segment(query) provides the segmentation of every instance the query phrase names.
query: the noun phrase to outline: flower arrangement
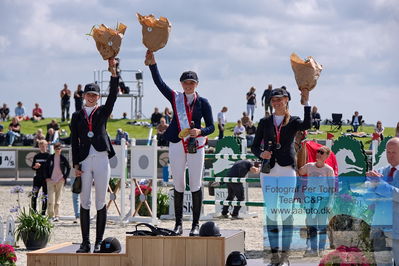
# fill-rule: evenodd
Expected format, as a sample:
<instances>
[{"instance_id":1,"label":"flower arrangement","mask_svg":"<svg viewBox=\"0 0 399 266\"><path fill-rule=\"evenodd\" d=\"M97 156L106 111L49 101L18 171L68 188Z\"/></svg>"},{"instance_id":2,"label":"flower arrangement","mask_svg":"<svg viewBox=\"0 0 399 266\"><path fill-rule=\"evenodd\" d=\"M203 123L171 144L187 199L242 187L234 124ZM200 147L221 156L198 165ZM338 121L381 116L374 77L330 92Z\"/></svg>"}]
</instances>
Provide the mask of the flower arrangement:
<instances>
[{"instance_id":1,"label":"flower arrangement","mask_svg":"<svg viewBox=\"0 0 399 266\"><path fill-rule=\"evenodd\" d=\"M359 248L355 247L347 247L342 245L335 250L324 256L320 261L319 266L342 265L342 266L359 265L365 266L372 265L373 263L372 259L368 258Z\"/></svg>"},{"instance_id":2,"label":"flower arrangement","mask_svg":"<svg viewBox=\"0 0 399 266\"><path fill-rule=\"evenodd\" d=\"M16 264L17 258L14 248L10 245L4 244L0 244L0 265L11 266L17 265Z\"/></svg>"},{"instance_id":3,"label":"flower arrangement","mask_svg":"<svg viewBox=\"0 0 399 266\"><path fill-rule=\"evenodd\" d=\"M161 215L165 214L168 214L169 210L169 198L168 194L161 189L159 189L157 193L157 215L158 219ZM140 188L143 193L148 189L149 189L148 193L146 197L147 197L147 201L150 206L151 206L152 202L152 187L148 188L148 186L146 185L140 185ZM142 206L137 213L141 216L148 216L150 215L146 207ZM135 191L136 201L136 208L137 208L140 202L140 192L138 188L136 187Z\"/></svg>"}]
</instances>

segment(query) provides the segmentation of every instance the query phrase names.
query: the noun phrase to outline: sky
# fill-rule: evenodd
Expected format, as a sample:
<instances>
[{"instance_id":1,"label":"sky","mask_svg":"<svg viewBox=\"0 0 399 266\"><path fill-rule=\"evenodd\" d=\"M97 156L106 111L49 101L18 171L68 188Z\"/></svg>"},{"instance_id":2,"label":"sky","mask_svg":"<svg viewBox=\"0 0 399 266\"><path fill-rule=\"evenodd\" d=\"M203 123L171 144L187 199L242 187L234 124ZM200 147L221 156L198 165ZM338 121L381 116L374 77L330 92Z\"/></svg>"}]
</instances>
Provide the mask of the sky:
<instances>
[{"instance_id":1,"label":"sky","mask_svg":"<svg viewBox=\"0 0 399 266\"><path fill-rule=\"evenodd\" d=\"M366 123L373 124L380 119L384 126L393 127L399 120L398 112L399 62L399 6L397 0L336 0L332 1L322 0L250 0L190 1L184 0L156 1L146 0L114 1L96 0L0 0L0 104L7 103L13 110L18 101L22 101L30 114L35 102L41 105L46 117L60 117L60 104L59 93L65 82L73 92L78 85L93 82L95 69L107 69L107 62L99 55L92 37L86 35L94 25L115 26L118 21L128 26L119 54L122 70L143 70L144 83L143 115L149 118L155 106L163 109L170 105L157 89L144 62L146 49L142 43L141 26L138 22L135 13L168 17L172 27L167 45L155 53L160 72L165 82L173 89L182 90L178 79L184 70L197 71L200 81L197 91L211 103L214 119L223 106L228 106L227 120L234 123L246 109L246 93L252 85L256 88L258 103L254 120L258 121L264 114L260 99L265 88L270 84L275 88L285 85L293 96L290 105L291 114L303 117L303 109L289 58L293 51L301 57L313 56L323 67L317 86L310 94L310 104L318 107L322 117L331 119L331 113L343 113L343 119L350 119L354 111L359 111ZM113 114L116 119L125 111L130 114L130 101L125 98L118 98ZM128 76L121 76L126 80L134 78Z\"/></svg>"}]
</instances>

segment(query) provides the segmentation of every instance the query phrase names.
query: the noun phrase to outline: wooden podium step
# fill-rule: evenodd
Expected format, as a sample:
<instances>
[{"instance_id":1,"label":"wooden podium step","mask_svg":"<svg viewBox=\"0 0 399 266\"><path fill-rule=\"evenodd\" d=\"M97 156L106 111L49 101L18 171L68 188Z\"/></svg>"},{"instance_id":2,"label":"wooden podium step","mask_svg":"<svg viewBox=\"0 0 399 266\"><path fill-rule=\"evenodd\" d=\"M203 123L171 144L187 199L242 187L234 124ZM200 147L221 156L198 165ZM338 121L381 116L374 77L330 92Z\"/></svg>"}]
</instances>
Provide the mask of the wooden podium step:
<instances>
[{"instance_id":1,"label":"wooden podium step","mask_svg":"<svg viewBox=\"0 0 399 266\"><path fill-rule=\"evenodd\" d=\"M188 236L189 231L185 230L182 236L169 237L161 236L126 236L126 246L122 244L122 252L117 254L94 253L82 254L75 253L79 246L78 244L66 243L61 244L27 253L27 266L98 266L163 266L190 265L210 266L225 265L226 257L233 251L239 251L244 252L244 232L240 230L221 230L221 237L192 237Z\"/></svg>"}]
</instances>

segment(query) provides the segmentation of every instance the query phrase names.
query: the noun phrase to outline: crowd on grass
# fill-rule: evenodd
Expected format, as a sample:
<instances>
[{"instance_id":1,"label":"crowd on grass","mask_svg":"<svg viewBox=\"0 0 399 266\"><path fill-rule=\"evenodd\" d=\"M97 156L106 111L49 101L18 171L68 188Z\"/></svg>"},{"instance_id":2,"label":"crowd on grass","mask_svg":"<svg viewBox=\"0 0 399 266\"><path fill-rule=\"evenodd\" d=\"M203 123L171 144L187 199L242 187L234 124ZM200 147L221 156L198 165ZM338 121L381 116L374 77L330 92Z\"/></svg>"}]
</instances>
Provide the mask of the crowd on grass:
<instances>
[{"instance_id":1,"label":"crowd on grass","mask_svg":"<svg viewBox=\"0 0 399 266\"><path fill-rule=\"evenodd\" d=\"M28 113L23 103L20 100L14 108L14 114L11 113L8 105L5 102L0 109L0 121L9 122L8 128L0 124L0 146L12 146L19 142L19 145L38 147L39 140L45 140L51 144L58 142L68 145L70 140L65 129L60 129L60 125L56 120L52 120L47 126L46 131L39 129L33 134L24 134L20 122L29 120L36 122L44 119L43 109L40 107L39 103L35 103L31 113ZM256 88L252 86L246 94L246 111L242 112L242 117L236 120L236 124L232 130L233 136L247 140L248 146L251 146L256 132L256 127L254 119L254 114L257 107L256 92ZM75 106L75 111L81 110L83 105L83 92L81 83L78 85L76 90L72 93L69 89L66 83L60 92L61 122L69 122L70 118L70 112L71 98L73 95ZM167 129L173 117L173 112L167 106L162 113L156 106L150 120L150 126L154 127L157 131L158 146L168 146L168 141L164 139L163 135ZM317 106L313 106L311 111L312 123L312 131L319 133L321 124L341 125L345 123L344 119L337 121L326 119L322 120ZM273 112L273 108L270 102L270 97L273 87L270 83L261 96L261 104L264 109L264 117L268 117ZM357 133L364 123L363 116L356 110L351 118L345 122L352 128L347 131ZM228 107L225 105L217 115L217 121L219 132L218 139L222 139L224 135L227 118ZM374 130L372 138L381 141L384 137L384 128L381 121L377 121ZM125 138L128 144L130 142L129 134L120 127L116 133L114 143L120 145L121 139ZM399 121L396 127L395 135L399 137ZM127 113L123 112L123 119L127 119ZM286 89L284 85L281 89Z\"/></svg>"}]
</instances>

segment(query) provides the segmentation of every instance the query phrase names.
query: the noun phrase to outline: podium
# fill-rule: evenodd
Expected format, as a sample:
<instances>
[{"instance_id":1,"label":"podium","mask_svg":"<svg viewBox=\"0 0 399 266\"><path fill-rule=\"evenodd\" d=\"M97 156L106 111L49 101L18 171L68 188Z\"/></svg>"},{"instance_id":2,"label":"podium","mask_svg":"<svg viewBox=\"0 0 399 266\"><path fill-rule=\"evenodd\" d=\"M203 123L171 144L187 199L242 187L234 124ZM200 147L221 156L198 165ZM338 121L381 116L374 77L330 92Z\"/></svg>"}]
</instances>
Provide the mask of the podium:
<instances>
[{"instance_id":1,"label":"podium","mask_svg":"<svg viewBox=\"0 0 399 266\"><path fill-rule=\"evenodd\" d=\"M185 230L183 236L126 236L126 245L123 245L121 253L92 253L78 254L74 252L79 248L79 244L65 243L27 253L27 266L82 266L93 265L106 266L110 265L115 266L173 266L177 265L224 266L228 255L233 251L239 251L244 252L244 231L238 230L221 230L221 237L192 237L188 236L189 231Z\"/></svg>"}]
</instances>

